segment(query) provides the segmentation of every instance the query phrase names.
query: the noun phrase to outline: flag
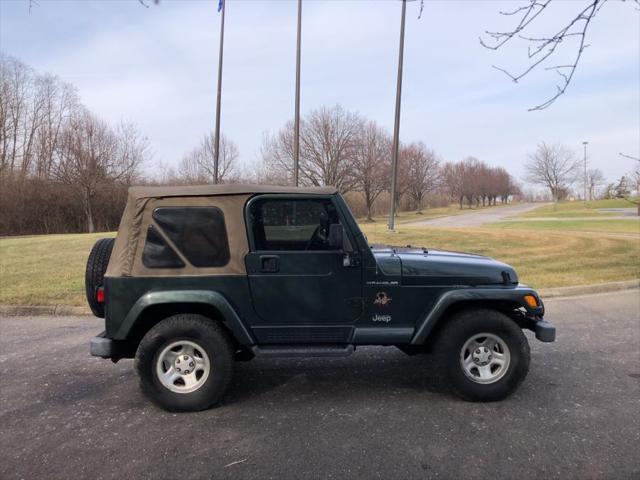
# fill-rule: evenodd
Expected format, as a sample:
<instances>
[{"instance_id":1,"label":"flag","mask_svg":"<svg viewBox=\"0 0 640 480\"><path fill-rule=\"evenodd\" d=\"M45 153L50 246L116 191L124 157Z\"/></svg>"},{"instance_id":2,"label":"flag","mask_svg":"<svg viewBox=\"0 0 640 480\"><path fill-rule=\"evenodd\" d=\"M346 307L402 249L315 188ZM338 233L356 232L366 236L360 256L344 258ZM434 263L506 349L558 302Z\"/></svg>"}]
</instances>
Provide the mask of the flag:
<instances>
[{"instance_id":1,"label":"flag","mask_svg":"<svg viewBox=\"0 0 640 480\"><path fill-rule=\"evenodd\" d=\"M218 3L218 8L217 10L219 14L223 8L224 4L224 0L219 0Z\"/></svg>"}]
</instances>

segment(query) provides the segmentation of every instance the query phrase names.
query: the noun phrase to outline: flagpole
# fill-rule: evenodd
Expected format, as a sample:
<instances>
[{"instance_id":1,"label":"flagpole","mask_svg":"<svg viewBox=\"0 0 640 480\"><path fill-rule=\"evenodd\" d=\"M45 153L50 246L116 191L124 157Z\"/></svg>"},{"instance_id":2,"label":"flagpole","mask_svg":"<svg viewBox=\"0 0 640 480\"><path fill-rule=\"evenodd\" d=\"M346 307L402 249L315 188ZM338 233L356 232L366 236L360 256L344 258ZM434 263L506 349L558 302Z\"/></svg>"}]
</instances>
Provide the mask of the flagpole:
<instances>
[{"instance_id":1,"label":"flagpole","mask_svg":"<svg viewBox=\"0 0 640 480\"><path fill-rule=\"evenodd\" d=\"M392 160L391 206L388 223L388 231L394 231L395 221L396 199L396 191L399 148L399 134L400 124L401 100L404 44L406 8L406 0L402 0L401 28L400 31L399 54L397 80L397 86L395 108L395 118L393 139Z\"/></svg>"},{"instance_id":2,"label":"flagpole","mask_svg":"<svg viewBox=\"0 0 640 480\"><path fill-rule=\"evenodd\" d=\"M220 134L220 119L221 101L222 79L223 56L224 36L225 13L226 7L226 0L219 0L219 12L221 9L221 20L220 31L219 54L218 71L217 86L217 93L216 112L214 148L214 168L213 183L218 185L219 181L218 173L219 171L219 156Z\"/></svg>"},{"instance_id":3,"label":"flagpole","mask_svg":"<svg viewBox=\"0 0 640 480\"><path fill-rule=\"evenodd\" d=\"M298 0L297 23L297 38L296 61L296 75L295 98L294 140L294 185L299 186L299 152L300 122L300 72L301 50L301 22L302 0Z\"/></svg>"}]
</instances>

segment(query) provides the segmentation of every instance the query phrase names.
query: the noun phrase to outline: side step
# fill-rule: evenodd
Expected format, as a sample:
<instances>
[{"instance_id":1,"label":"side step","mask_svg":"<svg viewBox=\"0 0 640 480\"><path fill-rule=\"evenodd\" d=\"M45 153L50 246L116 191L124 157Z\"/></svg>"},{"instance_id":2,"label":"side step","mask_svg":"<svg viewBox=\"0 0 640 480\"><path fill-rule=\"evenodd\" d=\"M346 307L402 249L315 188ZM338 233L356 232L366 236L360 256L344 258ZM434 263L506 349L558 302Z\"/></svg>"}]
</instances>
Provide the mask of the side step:
<instances>
[{"instance_id":1,"label":"side step","mask_svg":"<svg viewBox=\"0 0 640 480\"><path fill-rule=\"evenodd\" d=\"M256 357L280 358L303 357L346 357L352 354L355 350L355 345L330 345L326 346L310 345L309 346L299 345L267 346L260 347L256 346L251 348Z\"/></svg>"}]
</instances>

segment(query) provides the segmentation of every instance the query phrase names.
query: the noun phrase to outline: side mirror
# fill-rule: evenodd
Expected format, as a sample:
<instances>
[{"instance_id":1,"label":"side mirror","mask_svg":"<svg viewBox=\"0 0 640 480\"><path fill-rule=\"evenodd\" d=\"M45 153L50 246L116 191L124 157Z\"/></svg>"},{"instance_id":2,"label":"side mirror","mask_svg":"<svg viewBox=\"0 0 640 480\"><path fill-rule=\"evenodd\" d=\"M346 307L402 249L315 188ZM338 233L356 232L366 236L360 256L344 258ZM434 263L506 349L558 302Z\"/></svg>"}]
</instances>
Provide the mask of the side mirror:
<instances>
[{"instance_id":1,"label":"side mirror","mask_svg":"<svg viewBox=\"0 0 640 480\"><path fill-rule=\"evenodd\" d=\"M329 227L329 233L328 244L331 249L342 250L344 247L344 229L343 225L339 224L331 224Z\"/></svg>"}]
</instances>

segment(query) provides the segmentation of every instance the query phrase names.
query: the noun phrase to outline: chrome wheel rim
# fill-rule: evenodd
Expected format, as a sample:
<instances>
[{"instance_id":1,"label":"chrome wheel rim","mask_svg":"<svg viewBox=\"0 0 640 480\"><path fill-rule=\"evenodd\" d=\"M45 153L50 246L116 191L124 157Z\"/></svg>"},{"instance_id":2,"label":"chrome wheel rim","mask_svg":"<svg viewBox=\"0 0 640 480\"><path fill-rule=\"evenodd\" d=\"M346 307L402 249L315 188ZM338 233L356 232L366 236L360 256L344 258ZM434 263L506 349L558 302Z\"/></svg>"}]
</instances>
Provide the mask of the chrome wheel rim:
<instances>
[{"instance_id":1,"label":"chrome wheel rim","mask_svg":"<svg viewBox=\"0 0 640 480\"><path fill-rule=\"evenodd\" d=\"M481 333L473 336L465 342L460 352L460 362L465 376L476 383L483 384L490 384L498 381L507 373L510 363L510 351L505 342L499 337L490 333Z\"/></svg>"},{"instance_id":2,"label":"chrome wheel rim","mask_svg":"<svg viewBox=\"0 0 640 480\"><path fill-rule=\"evenodd\" d=\"M156 373L158 378L162 385L171 391L177 393L190 393L195 391L202 387L208 378L210 371L210 363L209 358L204 349L199 345L193 341L181 340L172 343L165 347L157 357L156 366Z\"/></svg>"}]
</instances>

